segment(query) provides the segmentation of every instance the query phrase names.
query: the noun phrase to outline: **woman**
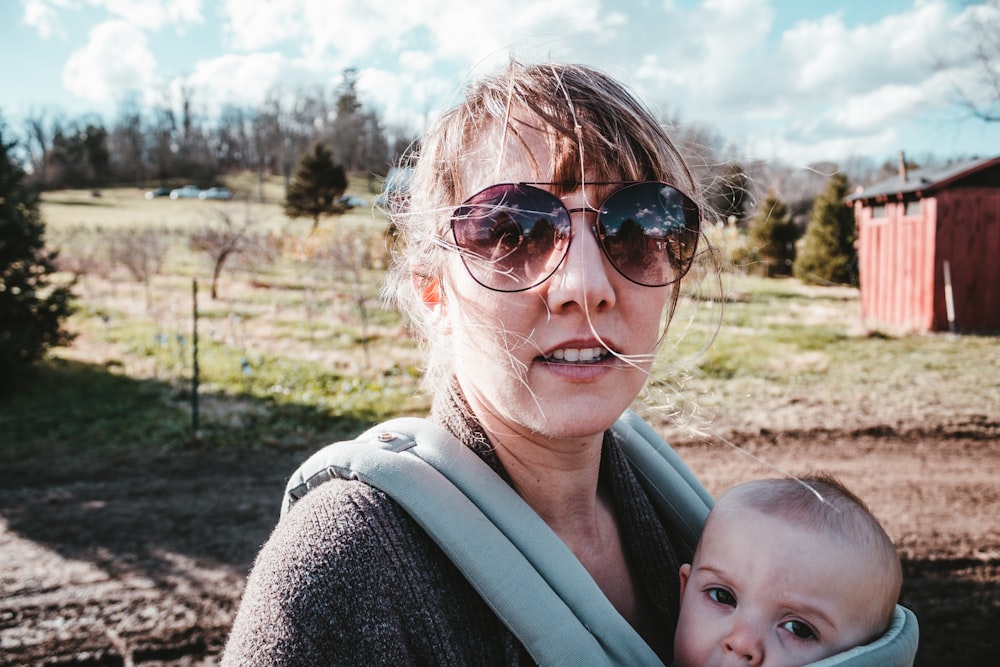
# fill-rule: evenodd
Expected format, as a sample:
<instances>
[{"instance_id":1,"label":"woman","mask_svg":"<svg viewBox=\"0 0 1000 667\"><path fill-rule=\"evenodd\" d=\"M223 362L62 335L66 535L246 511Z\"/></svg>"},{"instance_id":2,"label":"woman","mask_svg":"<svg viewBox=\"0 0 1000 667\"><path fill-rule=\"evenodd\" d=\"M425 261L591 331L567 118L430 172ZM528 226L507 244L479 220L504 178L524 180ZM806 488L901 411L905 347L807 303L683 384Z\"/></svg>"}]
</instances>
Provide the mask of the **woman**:
<instances>
[{"instance_id":1,"label":"woman","mask_svg":"<svg viewBox=\"0 0 1000 667\"><path fill-rule=\"evenodd\" d=\"M477 454L528 503L579 560L607 598L665 663L670 663L679 602L679 564L692 556L664 517L657 513L608 429L642 390L697 245L699 218L691 175L660 125L619 83L590 68L568 65L515 65L470 87L463 104L448 112L423 140L406 200L391 212L403 249L390 278L389 293L425 338L430 355L425 379L435 398L431 417ZM224 657L229 664L528 664L531 660L519 642L435 544L391 498L359 481L336 480L312 490L279 524L255 563Z\"/></svg>"}]
</instances>

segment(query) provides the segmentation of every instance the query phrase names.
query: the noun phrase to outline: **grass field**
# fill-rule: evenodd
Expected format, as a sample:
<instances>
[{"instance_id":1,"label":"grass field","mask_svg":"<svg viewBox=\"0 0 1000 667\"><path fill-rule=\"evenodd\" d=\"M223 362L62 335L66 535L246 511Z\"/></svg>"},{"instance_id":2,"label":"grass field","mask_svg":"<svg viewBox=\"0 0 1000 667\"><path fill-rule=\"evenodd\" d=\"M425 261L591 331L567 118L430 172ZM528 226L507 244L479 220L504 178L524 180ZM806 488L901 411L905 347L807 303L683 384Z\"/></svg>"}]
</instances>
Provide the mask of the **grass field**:
<instances>
[{"instance_id":1,"label":"grass field","mask_svg":"<svg viewBox=\"0 0 1000 667\"><path fill-rule=\"evenodd\" d=\"M249 566L273 528L287 476L309 452L388 416L426 412L430 400L419 392L420 352L395 313L379 306L386 221L370 210L355 210L309 234L310 221L285 219L277 202L281 183L268 183L264 203L145 200L139 190L47 194L42 207L52 243L62 248L60 261L81 271L77 312L67 325L78 336L72 346L53 350L22 391L0 402L0 558L5 566L0 603L0 641L11 664L101 664L214 665L227 635ZM684 292L661 351L651 389L637 406L713 493L748 479L824 469L836 474L874 508L900 550L905 580L901 603L917 612L922 642L915 665L980 665L995 662L1000 601L1000 539L997 532L1000 425L1000 342L996 337L935 335L891 336L861 327L856 290L698 271ZM224 265L215 300L209 296L213 261L196 241L244 226L251 243ZM194 283L198 284L198 354L200 385L192 403ZM364 182L352 184L352 195L367 196Z\"/></svg>"},{"instance_id":2,"label":"grass field","mask_svg":"<svg viewBox=\"0 0 1000 667\"><path fill-rule=\"evenodd\" d=\"M383 309L378 301L386 220L367 208L323 222L320 233L309 236L310 220L290 221L280 212L280 183L267 183L268 199L247 213L245 202L182 201L143 198L143 190L104 190L98 198L88 192L59 192L45 195L42 209L49 240L67 256L91 254L91 264L99 268L80 278L78 309L68 327L78 335L72 347L54 350L31 389L0 407L0 429L6 434L1 466L27 458L40 448L84 456L123 455L185 447L292 447L357 431L359 426L401 413L424 413L430 401L419 393L419 353L395 312ZM656 410L682 417L673 438L744 429L809 427L846 413L875 426L886 419L898 419L901 407L918 425L922 418L968 414L996 414L1000 405L1000 356L995 337L924 335L898 338L868 333L859 322L857 293L852 289L807 287L794 280L766 280L737 274L715 276L724 286L725 299L683 298L664 347L660 390L649 399ZM189 247L188 235L193 230L220 224L220 210L235 220L253 219L253 231L277 249L265 260L234 256L220 277L219 299L209 299L211 261ZM142 282L110 259L99 259L128 230L156 230L163 245L162 264ZM374 250L359 272L332 261L316 249L343 242L346 229ZM199 282L199 432L194 438L190 387L193 377L193 281ZM371 199L365 181L354 181L349 193ZM882 407L891 406L895 417L882 417Z\"/></svg>"}]
</instances>

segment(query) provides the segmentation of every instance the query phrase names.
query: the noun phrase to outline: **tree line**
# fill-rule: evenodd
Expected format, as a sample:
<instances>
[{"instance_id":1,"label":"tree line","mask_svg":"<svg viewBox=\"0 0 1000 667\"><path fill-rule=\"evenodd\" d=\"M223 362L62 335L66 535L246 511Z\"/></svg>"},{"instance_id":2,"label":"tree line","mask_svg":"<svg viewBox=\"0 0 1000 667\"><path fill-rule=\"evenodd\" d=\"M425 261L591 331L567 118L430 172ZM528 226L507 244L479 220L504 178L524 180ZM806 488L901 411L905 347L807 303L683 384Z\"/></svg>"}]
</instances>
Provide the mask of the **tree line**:
<instances>
[{"instance_id":1,"label":"tree line","mask_svg":"<svg viewBox=\"0 0 1000 667\"><path fill-rule=\"evenodd\" d=\"M342 212L348 172L367 174L372 179L386 174L413 141L402 132L388 132L376 112L363 106L356 92L357 72L349 68L334 91L318 89L290 96L274 92L255 110L228 105L214 120L197 113L193 92L182 89L180 106L164 105L145 111L133 100L124 101L110 127L95 116L66 121L40 113L27 117L23 141L12 140L0 115L0 316L0 370L10 378L41 357L46 349L70 338L61 323L71 311L72 285L56 282L56 255L46 248L37 192L44 189L191 183L204 187L227 173L254 171L262 184L266 176L280 174L285 180L284 212L290 217L311 217L315 231L322 216ZM726 266L767 276L793 275L809 283L857 285L854 213L844 202L850 184L868 184L894 172L896 165L859 158L840 164L814 164L805 169L770 161L740 160L738 150L706 127L669 120L680 152L688 157L705 205L705 228L725 229L732 243L722 249ZM225 218L223 224L190 238L191 247L209 253L214 263L213 297L220 270L228 258L261 244L244 224ZM153 248L155 244L145 235L129 247ZM148 274L148 266L139 271L129 264L137 279ZM131 258L149 254L127 251L118 254Z\"/></svg>"},{"instance_id":2,"label":"tree line","mask_svg":"<svg viewBox=\"0 0 1000 667\"><path fill-rule=\"evenodd\" d=\"M413 139L403 131L386 127L375 110L366 107L356 94L357 70L346 69L340 84L331 90L320 87L291 95L275 89L255 108L225 105L214 118L202 111L193 89L181 87L178 100L143 109L134 96L123 100L110 124L92 113L70 119L42 110L30 112L25 119L21 144L28 185L37 189L98 188L120 185L144 187L182 182L208 186L226 173L253 172L261 177L277 174L289 181L296 165L311 146L321 142L330 149L338 165L350 172L384 175Z\"/></svg>"}]
</instances>

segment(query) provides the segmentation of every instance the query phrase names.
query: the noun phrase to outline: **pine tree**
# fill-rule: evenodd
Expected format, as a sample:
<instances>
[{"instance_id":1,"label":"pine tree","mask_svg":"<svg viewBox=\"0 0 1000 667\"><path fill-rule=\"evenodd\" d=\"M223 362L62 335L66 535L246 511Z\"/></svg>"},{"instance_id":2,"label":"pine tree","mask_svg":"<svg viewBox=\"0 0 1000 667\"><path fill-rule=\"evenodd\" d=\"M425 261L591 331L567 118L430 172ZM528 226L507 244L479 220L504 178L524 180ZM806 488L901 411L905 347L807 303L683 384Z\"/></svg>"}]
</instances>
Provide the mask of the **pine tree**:
<instances>
[{"instance_id":1,"label":"pine tree","mask_svg":"<svg viewBox=\"0 0 1000 667\"><path fill-rule=\"evenodd\" d=\"M828 283L856 285L858 281L855 222L853 209L844 203L848 190L847 177L840 172L831 177L827 189L815 199L805 233L803 245L794 264L794 275L804 281L817 284Z\"/></svg>"},{"instance_id":2,"label":"pine tree","mask_svg":"<svg viewBox=\"0 0 1000 667\"><path fill-rule=\"evenodd\" d=\"M312 217L314 231L318 226L320 217L325 214L343 213L347 208L338 201L347 188L347 176L343 167L334 164L332 154L323 144L318 143L301 159L287 192L284 210L289 217Z\"/></svg>"},{"instance_id":3,"label":"pine tree","mask_svg":"<svg viewBox=\"0 0 1000 667\"><path fill-rule=\"evenodd\" d=\"M790 275L795 257L795 248L794 244L798 237L798 231L790 217L787 208L774 193L770 193L760 208L751 223L749 232L751 244L755 248L757 258L765 276L770 277L782 275Z\"/></svg>"},{"instance_id":4,"label":"pine tree","mask_svg":"<svg viewBox=\"0 0 1000 667\"><path fill-rule=\"evenodd\" d=\"M17 143L6 141L3 136L4 124L0 119L0 379L0 393L12 391L31 364L40 359L48 348L69 342L73 337L62 328L62 322L72 311L70 285L52 285L51 279L56 270L54 263L55 254L45 249L44 240L45 225L40 216L38 195L24 185L25 173L13 155Z\"/></svg>"}]
</instances>

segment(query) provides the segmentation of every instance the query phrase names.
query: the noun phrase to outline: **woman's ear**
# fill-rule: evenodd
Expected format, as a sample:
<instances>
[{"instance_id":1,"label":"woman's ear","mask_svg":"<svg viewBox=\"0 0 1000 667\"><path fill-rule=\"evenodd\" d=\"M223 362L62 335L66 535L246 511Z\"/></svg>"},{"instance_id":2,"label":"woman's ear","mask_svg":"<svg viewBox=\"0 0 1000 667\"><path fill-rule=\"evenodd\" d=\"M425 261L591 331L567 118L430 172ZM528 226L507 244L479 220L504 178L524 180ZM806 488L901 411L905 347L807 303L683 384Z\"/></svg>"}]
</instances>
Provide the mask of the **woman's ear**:
<instances>
[{"instance_id":1,"label":"woman's ear","mask_svg":"<svg viewBox=\"0 0 1000 667\"><path fill-rule=\"evenodd\" d=\"M413 279L415 288L419 295L422 302L428 313L428 319L444 334L450 333L450 326L447 322L443 288L439 279L426 276L414 275Z\"/></svg>"},{"instance_id":2,"label":"woman's ear","mask_svg":"<svg viewBox=\"0 0 1000 667\"><path fill-rule=\"evenodd\" d=\"M433 310L441 307L442 303L441 285L439 280L433 278L421 276L414 277L416 287L421 296L421 300L428 309Z\"/></svg>"}]
</instances>

